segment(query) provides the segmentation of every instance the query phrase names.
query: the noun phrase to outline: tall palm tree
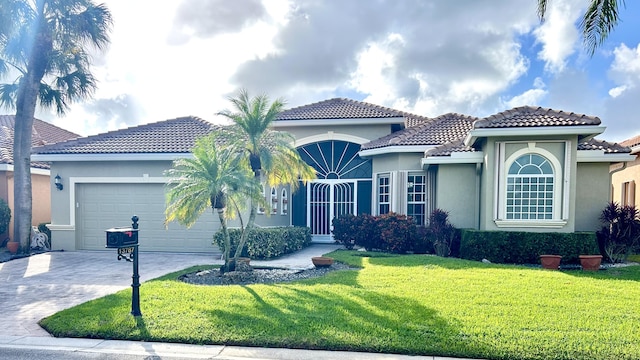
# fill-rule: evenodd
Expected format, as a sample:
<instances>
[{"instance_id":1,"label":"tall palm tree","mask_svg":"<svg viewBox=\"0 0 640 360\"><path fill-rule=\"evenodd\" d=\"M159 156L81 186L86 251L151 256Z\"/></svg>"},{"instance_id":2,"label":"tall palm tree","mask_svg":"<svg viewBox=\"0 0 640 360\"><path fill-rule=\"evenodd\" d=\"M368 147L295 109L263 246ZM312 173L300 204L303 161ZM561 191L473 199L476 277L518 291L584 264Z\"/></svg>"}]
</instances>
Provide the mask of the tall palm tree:
<instances>
[{"instance_id":1,"label":"tall palm tree","mask_svg":"<svg viewBox=\"0 0 640 360\"><path fill-rule=\"evenodd\" d=\"M238 151L233 146L219 146L217 135L213 134L198 140L193 149L193 158L184 158L175 160L172 168L166 171L165 175L170 178L167 184L168 190L166 196L167 207L165 214L165 224L175 220L188 227L194 224L204 211L211 207L212 211L216 211L220 221L225 244L224 254L225 264L223 271L233 270L234 266L230 258L231 245L227 225L227 220L240 212L247 198L256 198L260 192L254 185L251 172L244 159ZM226 211L229 204L234 211Z\"/></svg>"},{"instance_id":2,"label":"tall palm tree","mask_svg":"<svg viewBox=\"0 0 640 360\"><path fill-rule=\"evenodd\" d=\"M112 23L111 14L104 4L96 5L90 0L1 0L0 5L0 77L10 76L14 81L0 85L0 105L16 111L13 154L14 168L14 236L21 244L22 252L28 248L31 227L32 199L30 169L31 135L36 105L46 108L53 108L62 116L72 102L90 97L96 87L96 82L89 69L91 62L89 51L94 49L103 50L109 43L109 33Z\"/></svg>"},{"instance_id":3,"label":"tall palm tree","mask_svg":"<svg viewBox=\"0 0 640 360\"><path fill-rule=\"evenodd\" d=\"M597 48L603 44L613 29L618 23L620 19L619 12L620 5L625 5L625 0L590 0L589 5L580 23L580 28L585 46L592 57ZM548 0L538 0L538 17L544 22Z\"/></svg>"},{"instance_id":4,"label":"tall palm tree","mask_svg":"<svg viewBox=\"0 0 640 360\"><path fill-rule=\"evenodd\" d=\"M263 179L271 186L289 185L293 192L299 185L299 180L306 181L316 178L316 171L302 160L294 145L295 138L290 133L272 130L271 126L284 107L285 102L281 99L277 99L271 103L267 95L262 95L251 97L246 89L240 89L236 97L228 97L233 107L233 111L225 110L218 113L232 121L233 125L227 127L218 135L228 143L234 144L244 152L254 174L254 182L259 188ZM252 201L246 230L250 229L254 225L257 212L258 202ZM246 231L242 232L241 238L235 253L235 258L240 256L246 240Z\"/></svg>"}]
</instances>

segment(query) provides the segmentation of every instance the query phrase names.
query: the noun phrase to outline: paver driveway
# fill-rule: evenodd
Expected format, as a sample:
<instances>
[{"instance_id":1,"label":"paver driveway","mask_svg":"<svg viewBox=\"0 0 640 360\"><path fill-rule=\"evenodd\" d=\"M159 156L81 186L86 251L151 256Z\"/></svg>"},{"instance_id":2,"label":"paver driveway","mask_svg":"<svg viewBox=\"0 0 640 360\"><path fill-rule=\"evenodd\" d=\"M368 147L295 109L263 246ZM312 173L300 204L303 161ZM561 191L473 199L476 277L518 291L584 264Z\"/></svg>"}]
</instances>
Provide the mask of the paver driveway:
<instances>
[{"instance_id":1,"label":"paver driveway","mask_svg":"<svg viewBox=\"0 0 640 360\"><path fill-rule=\"evenodd\" d=\"M111 251L93 251L51 252L14 260L0 264L0 303L2 307L0 319L0 327L3 335L28 336L51 336L36 323L41 319L69 307L130 287L132 280L132 264L123 260L118 262L115 250ZM184 254L141 252L139 256L139 273L141 282L194 265L220 263L218 254L215 260L213 254ZM141 302L144 302L144 291L141 287Z\"/></svg>"}]
</instances>

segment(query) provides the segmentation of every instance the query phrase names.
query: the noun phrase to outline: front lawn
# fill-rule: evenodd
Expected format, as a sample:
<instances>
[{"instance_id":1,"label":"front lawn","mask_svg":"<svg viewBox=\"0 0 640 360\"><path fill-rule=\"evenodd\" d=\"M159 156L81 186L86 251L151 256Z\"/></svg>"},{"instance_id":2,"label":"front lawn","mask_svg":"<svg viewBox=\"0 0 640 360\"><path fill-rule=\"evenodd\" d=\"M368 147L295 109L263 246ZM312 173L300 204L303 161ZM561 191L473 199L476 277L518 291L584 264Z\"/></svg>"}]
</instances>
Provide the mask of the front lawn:
<instances>
[{"instance_id":1,"label":"front lawn","mask_svg":"<svg viewBox=\"0 0 640 360\"><path fill-rule=\"evenodd\" d=\"M421 255L390 255L337 250L329 255L340 261L363 268L359 270L336 271L322 278L284 284L240 286L197 286L176 281L179 272L145 283L140 288L142 317L136 319L130 315L131 289L65 310L41 321L42 326L56 336L177 342L186 343L322 349L500 359L640 359L640 266L611 269L594 273L578 271L551 271L534 268L491 264Z\"/></svg>"}]
</instances>

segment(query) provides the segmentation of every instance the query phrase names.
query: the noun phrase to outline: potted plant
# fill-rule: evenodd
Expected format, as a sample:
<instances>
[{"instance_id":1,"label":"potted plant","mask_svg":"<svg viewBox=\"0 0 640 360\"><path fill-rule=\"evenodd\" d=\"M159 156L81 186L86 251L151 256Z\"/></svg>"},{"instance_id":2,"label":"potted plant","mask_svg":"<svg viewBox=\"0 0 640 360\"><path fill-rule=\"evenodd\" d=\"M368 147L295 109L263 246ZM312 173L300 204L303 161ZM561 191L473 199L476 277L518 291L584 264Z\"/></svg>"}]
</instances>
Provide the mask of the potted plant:
<instances>
[{"instance_id":1,"label":"potted plant","mask_svg":"<svg viewBox=\"0 0 640 360\"><path fill-rule=\"evenodd\" d=\"M332 265L334 260L334 259L330 257L320 256L318 257L312 257L312 262L315 267L328 267Z\"/></svg>"},{"instance_id":2,"label":"potted plant","mask_svg":"<svg viewBox=\"0 0 640 360\"><path fill-rule=\"evenodd\" d=\"M541 255L539 256L540 258L541 264L544 269L557 270L559 269L559 267L562 256L558 255Z\"/></svg>"},{"instance_id":3,"label":"potted plant","mask_svg":"<svg viewBox=\"0 0 640 360\"><path fill-rule=\"evenodd\" d=\"M598 271L600 268L601 263L602 259L602 255L579 255L579 257L581 264L583 270L590 271Z\"/></svg>"}]
</instances>

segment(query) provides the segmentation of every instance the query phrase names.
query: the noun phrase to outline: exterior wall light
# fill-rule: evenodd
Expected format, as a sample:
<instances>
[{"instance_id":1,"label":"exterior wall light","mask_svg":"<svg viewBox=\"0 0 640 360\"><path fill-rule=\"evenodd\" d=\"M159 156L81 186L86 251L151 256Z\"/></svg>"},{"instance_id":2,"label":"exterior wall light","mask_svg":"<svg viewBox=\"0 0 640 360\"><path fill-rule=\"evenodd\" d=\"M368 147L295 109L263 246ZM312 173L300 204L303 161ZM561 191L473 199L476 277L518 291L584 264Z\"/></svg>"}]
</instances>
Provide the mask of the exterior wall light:
<instances>
[{"instance_id":1,"label":"exterior wall light","mask_svg":"<svg viewBox=\"0 0 640 360\"><path fill-rule=\"evenodd\" d=\"M54 179L56 188L60 191L63 190L63 185L61 181L61 177L58 175L56 175Z\"/></svg>"}]
</instances>

